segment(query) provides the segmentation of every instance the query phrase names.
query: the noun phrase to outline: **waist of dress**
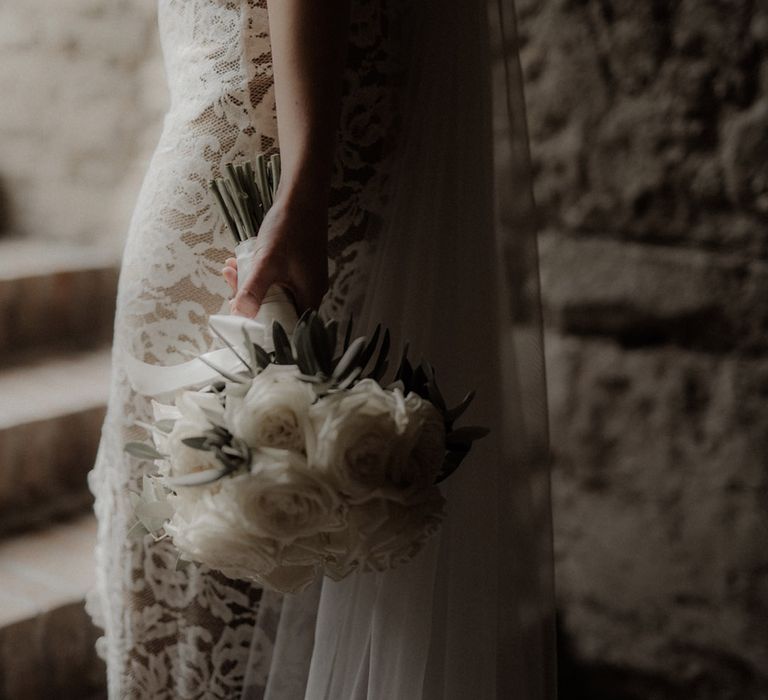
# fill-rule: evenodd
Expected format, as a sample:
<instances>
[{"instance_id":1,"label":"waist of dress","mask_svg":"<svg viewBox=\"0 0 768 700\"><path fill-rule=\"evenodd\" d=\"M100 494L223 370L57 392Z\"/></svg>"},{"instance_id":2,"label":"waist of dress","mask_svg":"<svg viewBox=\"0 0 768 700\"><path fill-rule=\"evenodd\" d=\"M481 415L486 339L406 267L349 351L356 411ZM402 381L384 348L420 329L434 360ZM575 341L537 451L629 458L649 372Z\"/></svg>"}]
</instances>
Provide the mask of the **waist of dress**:
<instances>
[{"instance_id":1,"label":"waist of dress","mask_svg":"<svg viewBox=\"0 0 768 700\"><path fill-rule=\"evenodd\" d=\"M253 125L255 120L263 121L269 110L265 113L263 104L252 104L247 88L240 86L231 88L226 86L219 89L193 94L178 89L170 91L170 100L164 118L164 126L169 127L173 125L189 126L213 116L234 124Z\"/></svg>"},{"instance_id":2,"label":"waist of dress","mask_svg":"<svg viewBox=\"0 0 768 700\"><path fill-rule=\"evenodd\" d=\"M157 146L158 151L175 151L179 156L183 153L197 153L202 145L206 142L216 150L233 148L235 141L242 144L245 138L249 143L255 140L254 152L262 150L264 137L277 142L277 125L274 110L260 110L242 102L236 95L219 94L202 98L198 96L193 99L172 100L163 118L162 129Z\"/></svg>"}]
</instances>

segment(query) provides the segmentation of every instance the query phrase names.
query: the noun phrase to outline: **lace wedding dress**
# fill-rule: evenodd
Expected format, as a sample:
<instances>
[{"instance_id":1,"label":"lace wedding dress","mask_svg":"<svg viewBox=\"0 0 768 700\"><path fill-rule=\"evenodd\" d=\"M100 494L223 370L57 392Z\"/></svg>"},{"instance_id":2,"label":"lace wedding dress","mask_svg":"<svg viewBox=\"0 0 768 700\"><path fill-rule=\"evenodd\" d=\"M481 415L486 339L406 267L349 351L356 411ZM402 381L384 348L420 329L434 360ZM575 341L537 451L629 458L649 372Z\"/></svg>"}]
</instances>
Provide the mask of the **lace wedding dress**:
<instances>
[{"instance_id":1,"label":"lace wedding dress","mask_svg":"<svg viewBox=\"0 0 768 700\"><path fill-rule=\"evenodd\" d=\"M452 387L478 386L474 419L492 427L492 437L447 485L449 515L440 536L408 567L382 575L360 574L335 584L325 579L300 596L280 596L205 568L180 562L171 542L133 535L129 494L153 466L123 453L125 441L148 439L140 423L151 421L151 400L132 390L126 357L161 365L177 364L211 347L206 317L223 309L228 291L219 271L233 247L209 196L208 181L227 163L278 150L266 0L159 0L159 25L172 103L134 211L123 258L115 327L112 389L97 462L89 477L98 519L97 584L88 599L88 610L104 632L97 649L107 663L109 697L146 699L267 698L274 700L412 700L513 698L543 700L553 695L550 529L534 222L511 2L492 0L353 0L339 133L333 176L329 231L330 289L321 311L342 318L354 312L361 329L379 319L392 328L394 339L434 358L452 400L459 400Z\"/></svg>"}]
</instances>

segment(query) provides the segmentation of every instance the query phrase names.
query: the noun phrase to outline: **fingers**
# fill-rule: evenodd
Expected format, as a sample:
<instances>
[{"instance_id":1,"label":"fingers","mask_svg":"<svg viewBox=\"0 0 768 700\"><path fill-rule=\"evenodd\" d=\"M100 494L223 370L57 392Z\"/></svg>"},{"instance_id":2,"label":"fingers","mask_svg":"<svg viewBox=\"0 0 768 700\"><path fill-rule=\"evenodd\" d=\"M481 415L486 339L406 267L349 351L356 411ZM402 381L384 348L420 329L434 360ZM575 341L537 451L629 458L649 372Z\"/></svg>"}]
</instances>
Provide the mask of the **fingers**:
<instances>
[{"instance_id":1,"label":"fingers","mask_svg":"<svg viewBox=\"0 0 768 700\"><path fill-rule=\"evenodd\" d=\"M251 318L255 317L269 288L275 281L274 275L266 261L262 259L257 262L251 274L242 287L236 294L233 300L232 307L235 313Z\"/></svg>"},{"instance_id":2,"label":"fingers","mask_svg":"<svg viewBox=\"0 0 768 700\"><path fill-rule=\"evenodd\" d=\"M222 269L222 273L225 280L232 290L233 294L237 293L238 278L236 269L227 266Z\"/></svg>"},{"instance_id":3,"label":"fingers","mask_svg":"<svg viewBox=\"0 0 768 700\"><path fill-rule=\"evenodd\" d=\"M251 318L255 316L270 286L278 285L284 288L292 298L299 313L308 308L318 309L328 288L327 262L325 269L313 267L308 270L306 266L298 268L283 256L265 255L256 262L248 280L238 289L237 261L234 257L226 260L222 273L234 296L230 304L231 312Z\"/></svg>"},{"instance_id":4,"label":"fingers","mask_svg":"<svg viewBox=\"0 0 768 700\"><path fill-rule=\"evenodd\" d=\"M237 293L238 278L237 275L237 263L236 258L230 256L225 262L221 272L226 282L232 290L233 295Z\"/></svg>"}]
</instances>

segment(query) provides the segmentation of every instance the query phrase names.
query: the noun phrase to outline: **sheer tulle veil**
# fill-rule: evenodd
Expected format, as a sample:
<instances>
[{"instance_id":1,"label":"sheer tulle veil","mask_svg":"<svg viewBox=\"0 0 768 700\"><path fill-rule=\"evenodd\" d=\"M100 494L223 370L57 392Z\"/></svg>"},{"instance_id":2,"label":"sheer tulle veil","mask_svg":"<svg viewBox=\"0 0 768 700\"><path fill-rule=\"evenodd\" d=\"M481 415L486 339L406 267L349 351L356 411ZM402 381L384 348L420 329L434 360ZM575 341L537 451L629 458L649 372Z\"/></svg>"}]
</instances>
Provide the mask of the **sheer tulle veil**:
<instances>
[{"instance_id":1,"label":"sheer tulle veil","mask_svg":"<svg viewBox=\"0 0 768 700\"><path fill-rule=\"evenodd\" d=\"M445 485L449 513L439 536L408 566L382 574L358 574L337 583L326 578L304 594L280 598L269 592L256 628L243 699L294 700L488 700L492 699L549 700L555 697L554 610L546 409L537 266L536 229L513 0L413 0L405 30L408 48L402 138L397 150L388 218L380 232L360 325L383 321L393 332L395 349L409 339L412 358L430 357L449 400L457 403L466 387L475 387L478 395L467 417L470 423L490 426L492 430ZM259 642L266 626L277 632L273 656L265 661Z\"/></svg>"}]
</instances>

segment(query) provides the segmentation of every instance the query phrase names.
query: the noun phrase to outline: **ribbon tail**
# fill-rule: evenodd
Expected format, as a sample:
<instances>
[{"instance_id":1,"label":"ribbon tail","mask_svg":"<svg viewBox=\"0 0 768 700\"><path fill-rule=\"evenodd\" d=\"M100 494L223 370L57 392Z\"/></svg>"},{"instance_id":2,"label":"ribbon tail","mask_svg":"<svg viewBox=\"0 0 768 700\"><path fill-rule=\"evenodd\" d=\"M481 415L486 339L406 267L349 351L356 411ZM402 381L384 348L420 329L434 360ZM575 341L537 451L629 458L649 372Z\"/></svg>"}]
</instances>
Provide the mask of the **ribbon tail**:
<instances>
[{"instance_id":1,"label":"ribbon tail","mask_svg":"<svg viewBox=\"0 0 768 700\"><path fill-rule=\"evenodd\" d=\"M175 392L182 389L201 386L222 378L221 374L199 358L172 366L155 365L143 362L127 353L124 357L124 365L131 386L137 393L152 397ZM265 341L265 323L243 317L220 314L209 317L209 324L218 332L244 357L248 357L249 353L244 343L246 334L252 342L263 345ZM231 349L226 347L205 353L200 356L208 362L228 372L235 372L244 370L243 364Z\"/></svg>"},{"instance_id":2,"label":"ribbon tail","mask_svg":"<svg viewBox=\"0 0 768 700\"><path fill-rule=\"evenodd\" d=\"M219 373L198 358L178 365L166 366L149 364L128 355L124 359L124 364L131 387L138 393L147 396L157 396L182 389L206 384L221 378ZM227 347L203 354L204 358L223 369L235 372L243 369L242 364Z\"/></svg>"}]
</instances>

